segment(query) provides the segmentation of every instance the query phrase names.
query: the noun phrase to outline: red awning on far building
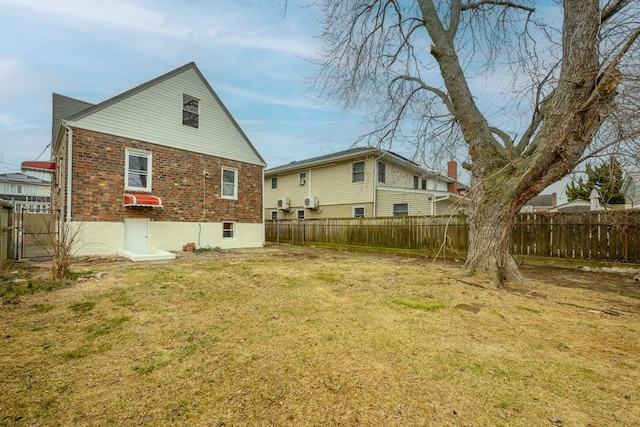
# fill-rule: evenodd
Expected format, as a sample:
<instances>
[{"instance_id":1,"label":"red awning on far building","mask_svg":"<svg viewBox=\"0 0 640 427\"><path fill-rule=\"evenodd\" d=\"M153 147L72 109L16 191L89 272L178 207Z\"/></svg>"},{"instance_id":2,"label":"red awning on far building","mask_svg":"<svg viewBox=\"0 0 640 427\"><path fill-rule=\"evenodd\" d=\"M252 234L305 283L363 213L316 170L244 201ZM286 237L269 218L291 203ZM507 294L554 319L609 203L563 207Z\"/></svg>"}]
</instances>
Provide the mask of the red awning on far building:
<instances>
[{"instance_id":1,"label":"red awning on far building","mask_svg":"<svg viewBox=\"0 0 640 427\"><path fill-rule=\"evenodd\" d=\"M21 163L21 167L22 171L30 171L51 173L55 171L56 167L56 163L47 161L25 161Z\"/></svg>"}]
</instances>

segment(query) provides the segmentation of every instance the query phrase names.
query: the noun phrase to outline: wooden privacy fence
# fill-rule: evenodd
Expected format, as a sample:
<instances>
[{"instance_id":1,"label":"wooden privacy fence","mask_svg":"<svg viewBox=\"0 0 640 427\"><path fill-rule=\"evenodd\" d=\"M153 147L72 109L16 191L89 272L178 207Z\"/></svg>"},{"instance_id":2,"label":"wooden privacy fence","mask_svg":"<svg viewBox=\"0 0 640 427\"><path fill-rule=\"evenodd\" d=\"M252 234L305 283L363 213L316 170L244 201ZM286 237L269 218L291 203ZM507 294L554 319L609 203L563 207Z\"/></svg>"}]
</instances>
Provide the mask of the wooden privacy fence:
<instances>
[{"instance_id":1,"label":"wooden privacy fence","mask_svg":"<svg viewBox=\"0 0 640 427\"><path fill-rule=\"evenodd\" d=\"M527 213L518 215L512 235L511 250L514 255L526 255L547 257L640 263L640 210L622 211L607 211L560 213ZM358 218L337 219L266 221L266 240L272 242L300 244L327 243L363 246L414 249L437 251L443 247L448 251L465 252L469 249L467 216L430 216L420 217Z\"/></svg>"},{"instance_id":2,"label":"wooden privacy fence","mask_svg":"<svg viewBox=\"0 0 640 427\"><path fill-rule=\"evenodd\" d=\"M577 259L587 259L607 261L615 261L636 263L640 262L640 210L610 211L611 210L564 213L519 214L512 236L511 250L514 254Z\"/></svg>"},{"instance_id":3,"label":"wooden privacy fence","mask_svg":"<svg viewBox=\"0 0 640 427\"><path fill-rule=\"evenodd\" d=\"M466 252L468 245L468 229L465 216L430 216L424 217L353 218L335 219L266 221L266 241L297 244L302 245L315 242L320 243L344 244L362 246L396 248L438 250L446 239L448 248Z\"/></svg>"}]
</instances>

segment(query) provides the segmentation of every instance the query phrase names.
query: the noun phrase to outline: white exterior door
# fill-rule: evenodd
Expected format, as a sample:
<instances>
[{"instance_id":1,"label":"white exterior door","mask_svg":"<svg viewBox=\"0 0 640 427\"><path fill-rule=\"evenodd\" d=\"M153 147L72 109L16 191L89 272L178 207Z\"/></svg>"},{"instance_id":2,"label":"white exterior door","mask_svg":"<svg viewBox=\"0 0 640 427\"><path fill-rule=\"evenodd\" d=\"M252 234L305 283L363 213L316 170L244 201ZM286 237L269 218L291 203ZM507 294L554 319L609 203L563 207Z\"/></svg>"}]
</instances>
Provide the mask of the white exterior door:
<instances>
[{"instance_id":1,"label":"white exterior door","mask_svg":"<svg viewBox=\"0 0 640 427\"><path fill-rule=\"evenodd\" d=\"M149 255L149 219L145 218L127 218L124 220L125 238L125 250L138 255Z\"/></svg>"}]
</instances>

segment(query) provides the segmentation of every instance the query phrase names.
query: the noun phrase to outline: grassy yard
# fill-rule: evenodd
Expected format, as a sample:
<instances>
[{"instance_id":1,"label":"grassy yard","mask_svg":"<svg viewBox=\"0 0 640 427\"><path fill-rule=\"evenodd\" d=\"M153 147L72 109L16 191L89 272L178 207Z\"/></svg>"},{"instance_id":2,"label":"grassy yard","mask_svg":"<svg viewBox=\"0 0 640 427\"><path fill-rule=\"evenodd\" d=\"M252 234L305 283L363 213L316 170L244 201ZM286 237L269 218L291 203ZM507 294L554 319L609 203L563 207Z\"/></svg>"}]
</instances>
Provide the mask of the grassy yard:
<instances>
[{"instance_id":1,"label":"grassy yard","mask_svg":"<svg viewBox=\"0 0 640 427\"><path fill-rule=\"evenodd\" d=\"M110 425L131 426L192 425L215 426L361 425L374 426L640 426L640 292L615 292L612 283L631 280L620 276L543 268L525 270L533 289L492 290L456 280L458 269L415 257L344 252L309 248L284 247L188 255L172 262L141 264L114 262L73 267L80 279L56 287L39 284L30 271L4 274L2 283L0 366L0 426Z\"/></svg>"}]
</instances>

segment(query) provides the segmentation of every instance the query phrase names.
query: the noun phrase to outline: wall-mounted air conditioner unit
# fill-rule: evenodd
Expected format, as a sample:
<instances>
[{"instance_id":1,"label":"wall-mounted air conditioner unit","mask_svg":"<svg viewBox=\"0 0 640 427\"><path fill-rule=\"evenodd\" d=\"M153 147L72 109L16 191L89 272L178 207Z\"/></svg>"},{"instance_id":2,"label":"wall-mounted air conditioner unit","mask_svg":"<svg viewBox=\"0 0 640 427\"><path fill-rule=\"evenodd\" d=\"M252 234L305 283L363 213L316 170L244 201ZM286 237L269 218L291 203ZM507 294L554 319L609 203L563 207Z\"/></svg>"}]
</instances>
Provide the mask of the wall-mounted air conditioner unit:
<instances>
[{"instance_id":1,"label":"wall-mounted air conditioner unit","mask_svg":"<svg viewBox=\"0 0 640 427\"><path fill-rule=\"evenodd\" d=\"M314 209L318 208L318 198L314 196L309 196L304 199L304 207L310 209Z\"/></svg>"},{"instance_id":2,"label":"wall-mounted air conditioner unit","mask_svg":"<svg viewBox=\"0 0 640 427\"><path fill-rule=\"evenodd\" d=\"M278 209L287 210L290 208L290 203L289 198L285 197L281 197L277 199L277 207Z\"/></svg>"}]
</instances>

